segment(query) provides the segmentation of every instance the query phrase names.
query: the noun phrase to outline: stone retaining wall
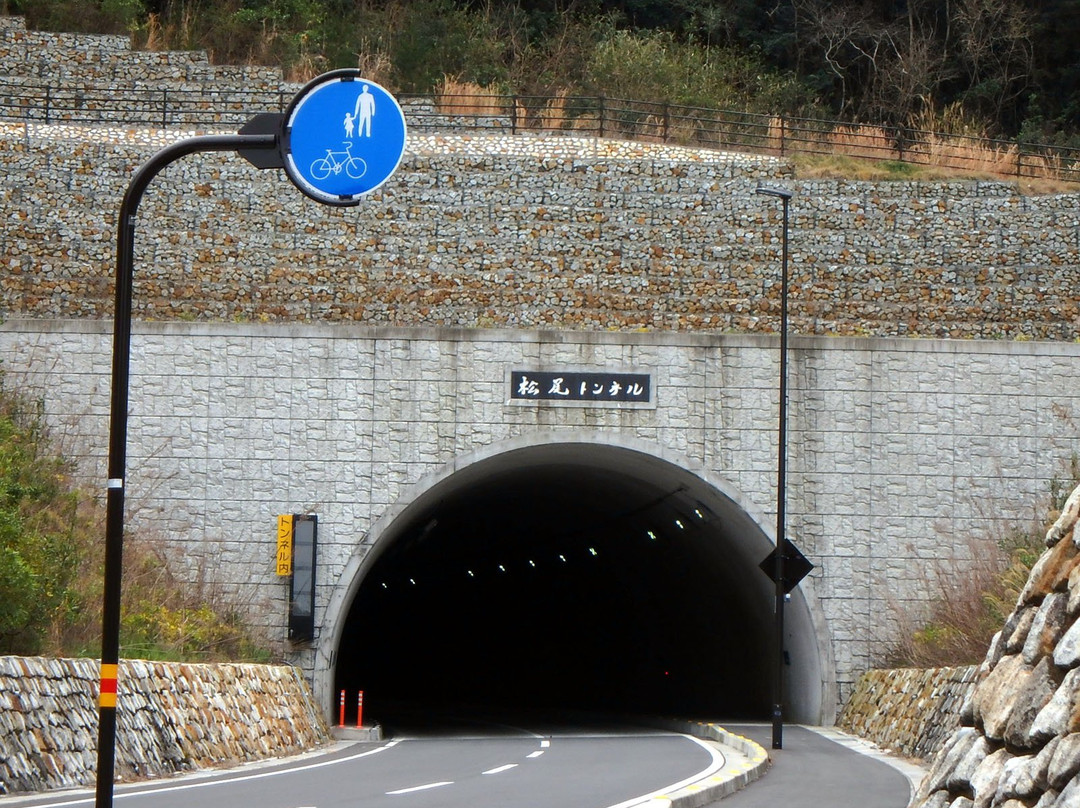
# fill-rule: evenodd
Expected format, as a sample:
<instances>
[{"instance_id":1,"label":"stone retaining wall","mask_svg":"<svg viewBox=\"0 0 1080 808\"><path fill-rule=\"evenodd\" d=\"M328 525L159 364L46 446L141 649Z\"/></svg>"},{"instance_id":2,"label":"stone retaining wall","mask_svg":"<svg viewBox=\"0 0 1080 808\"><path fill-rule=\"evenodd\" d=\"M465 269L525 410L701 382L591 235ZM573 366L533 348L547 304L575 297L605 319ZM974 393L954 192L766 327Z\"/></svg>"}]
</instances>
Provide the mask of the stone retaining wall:
<instances>
[{"instance_id":1,"label":"stone retaining wall","mask_svg":"<svg viewBox=\"0 0 1080 808\"><path fill-rule=\"evenodd\" d=\"M246 664L188 664L127 660L120 664L116 775L119 780L172 774L180 771L300 753L329 741L328 731L311 704L309 690L301 675L292 668ZM93 781L96 764L99 664L96 660L11 657L0 657L0 794L90 785Z\"/></svg>"},{"instance_id":2,"label":"stone retaining wall","mask_svg":"<svg viewBox=\"0 0 1080 808\"><path fill-rule=\"evenodd\" d=\"M959 724L961 709L974 684L977 668L972 666L932 669L871 670L865 673L857 682L837 721L838 728L869 740L881 747L903 756L926 759L933 756Z\"/></svg>"},{"instance_id":3,"label":"stone retaining wall","mask_svg":"<svg viewBox=\"0 0 1080 808\"><path fill-rule=\"evenodd\" d=\"M356 321L374 325L632 330L774 332L779 327L779 211L753 192L760 182L786 182L793 187L791 325L796 333L1074 339L1080 312L1071 284L1080 256L1080 219L1074 195L1023 197L1005 183L981 182L876 184L838 181L792 181L784 165L771 158L572 138L416 136L397 176L360 207L343 211L308 202L277 171L257 171L237 156L203 155L175 163L153 184L140 212L136 259L136 318L302 322ZM132 133L130 143L104 142L92 129L0 123L0 203L9 214L0 221L0 316L108 318L112 312L115 215L134 169L151 154L152 133Z\"/></svg>"}]
</instances>

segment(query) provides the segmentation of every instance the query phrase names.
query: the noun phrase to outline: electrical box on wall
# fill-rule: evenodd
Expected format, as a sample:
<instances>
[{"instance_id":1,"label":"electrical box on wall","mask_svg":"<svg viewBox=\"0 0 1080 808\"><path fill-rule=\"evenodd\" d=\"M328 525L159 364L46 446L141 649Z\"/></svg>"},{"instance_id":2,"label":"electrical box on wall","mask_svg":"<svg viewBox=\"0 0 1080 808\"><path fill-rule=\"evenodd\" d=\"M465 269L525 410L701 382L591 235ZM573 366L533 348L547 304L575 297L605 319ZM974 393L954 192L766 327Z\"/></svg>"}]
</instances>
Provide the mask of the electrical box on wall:
<instances>
[{"instance_id":1,"label":"electrical box on wall","mask_svg":"<svg viewBox=\"0 0 1080 808\"><path fill-rule=\"evenodd\" d=\"M315 577L317 542L317 516L312 514L294 514L278 516L277 551L277 575L289 578L289 594L288 639L293 642L306 642L314 639Z\"/></svg>"}]
</instances>

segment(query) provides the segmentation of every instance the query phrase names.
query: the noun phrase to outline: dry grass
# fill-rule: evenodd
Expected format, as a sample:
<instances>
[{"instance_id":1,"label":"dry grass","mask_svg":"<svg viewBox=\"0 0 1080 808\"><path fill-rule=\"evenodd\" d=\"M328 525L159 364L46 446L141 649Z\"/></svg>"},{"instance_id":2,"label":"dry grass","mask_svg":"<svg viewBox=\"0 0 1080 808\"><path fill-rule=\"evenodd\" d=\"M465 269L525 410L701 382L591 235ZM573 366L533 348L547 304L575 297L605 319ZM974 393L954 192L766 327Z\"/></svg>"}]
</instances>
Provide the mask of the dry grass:
<instances>
[{"instance_id":1,"label":"dry grass","mask_svg":"<svg viewBox=\"0 0 1080 808\"><path fill-rule=\"evenodd\" d=\"M874 180L913 178L930 180L962 177L1015 180L1026 193L1074 192L1080 183L1061 180L1063 165L1053 158L1019 154L1015 145L998 145L967 133L971 125L959 119L955 111L945 110L937 119L925 115L913 120L907 136L914 138L901 148L883 127L868 125L842 125L794 124L776 116L770 119L760 150L767 154L793 156L802 176ZM562 131L599 132L599 119L592 113L576 114L569 91L561 90L539 107L530 109L520 100L515 100L514 116L519 128L547 132ZM507 99L492 88L446 76L435 92L436 107L441 114L456 116L497 116L509 114ZM699 141L703 133L700 123L685 121L666 128L664 119L653 114L637 125L633 138L648 142L676 142L690 144ZM945 133L927 127L936 124L947 128ZM373 74L388 66L371 66ZM1018 160L1022 160L1023 171L1018 171Z\"/></svg>"},{"instance_id":2,"label":"dry grass","mask_svg":"<svg viewBox=\"0 0 1080 808\"><path fill-rule=\"evenodd\" d=\"M387 55L375 49L365 49L357 56L357 67L364 77L385 87L389 87L392 82L392 75L393 67Z\"/></svg>"},{"instance_id":3,"label":"dry grass","mask_svg":"<svg viewBox=\"0 0 1080 808\"><path fill-rule=\"evenodd\" d=\"M939 667L980 663L984 657L994 635L1009 617L1035 563L1045 548L1042 525L1034 523L1026 529L1011 528L996 539L987 537L981 540L969 538L967 560L935 559L922 566L924 591L943 593L927 610L894 608L893 615L897 631L885 654L888 665L896 667Z\"/></svg>"},{"instance_id":4,"label":"dry grass","mask_svg":"<svg viewBox=\"0 0 1080 808\"><path fill-rule=\"evenodd\" d=\"M856 159L887 160L895 160L900 157L893 141L881 127L873 126L843 126L835 129L828 135L828 141L833 153Z\"/></svg>"},{"instance_id":5,"label":"dry grass","mask_svg":"<svg viewBox=\"0 0 1080 808\"><path fill-rule=\"evenodd\" d=\"M536 116L537 127L542 131L556 131L573 127L572 119L568 112L569 93L565 90L560 90L539 110Z\"/></svg>"},{"instance_id":6,"label":"dry grass","mask_svg":"<svg viewBox=\"0 0 1080 808\"><path fill-rule=\"evenodd\" d=\"M1015 145L996 147L968 139L932 133L921 133L917 141L906 145L902 154L894 148L885 146L884 132L874 127L844 127L829 134L827 148L822 147L823 140L787 145L787 152L796 152L793 159L802 177L835 177L864 180L904 179L911 178L930 180L965 178L1014 181L1023 192L1030 194L1075 193L1080 183L1061 179L1063 167L1060 160L1050 156L1022 155L1022 171L1018 170L1019 153ZM771 153L779 153L779 148L774 146Z\"/></svg>"},{"instance_id":7,"label":"dry grass","mask_svg":"<svg viewBox=\"0 0 1080 808\"><path fill-rule=\"evenodd\" d=\"M788 136L783 118L773 116L769 122L766 137L766 142L764 146L764 151L769 154L778 155L783 152L783 145L786 141Z\"/></svg>"},{"instance_id":8,"label":"dry grass","mask_svg":"<svg viewBox=\"0 0 1080 808\"><path fill-rule=\"evenodd\" d=\"M816 130L804 124L795 125L780 118L770 119L763 149L768 154L792 156L802 175L809 177L837 177L868 180L915 177L922 179L978 178L1016 181L1026 193L1075 192L1080 184L1061 179L1067 167L1060 158L1053 155L1021 154L1014 144L996 144L984 137L970 133L971 125L959 119L954 111L946 110L937 118L925 114L912 120L907 135L913 139L905 143L902 152L884 128L867 125L846 125Z\"/></svg>"},{"instance_id":9,"label":"dry grass","mask_svg":"<svg viewBox=\"0 0 1080 808\"><path fill-rule=\"evenodd\" d=\"M435 92L435 102L437 111L441 114L451 116L497 116L505 114L504 97L499 95L495 90L470 82L462 81L450 76L445 76Z\"/></svg>"}]
</instances>

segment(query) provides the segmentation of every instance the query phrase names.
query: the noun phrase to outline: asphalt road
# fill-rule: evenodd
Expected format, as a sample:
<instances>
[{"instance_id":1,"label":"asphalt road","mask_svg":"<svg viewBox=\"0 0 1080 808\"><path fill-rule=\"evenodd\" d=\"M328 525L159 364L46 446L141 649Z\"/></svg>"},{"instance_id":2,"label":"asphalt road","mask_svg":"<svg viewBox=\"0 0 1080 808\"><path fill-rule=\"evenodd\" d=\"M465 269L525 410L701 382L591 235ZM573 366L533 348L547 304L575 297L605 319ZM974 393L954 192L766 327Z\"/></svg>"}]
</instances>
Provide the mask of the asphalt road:
<instances>
[{"instance_id":1,"label":"asphalt road","mask_svg":"<svg viewBox=\"0 0 1080 808\"><path fill-rule=\"evenodd\" d=\"M536 732L506 729L456 735L403 736L382 744L355 744L328 756L314 757L285 766L239 770L228 774L185 778L132 787L118 786L114 802L124 808L189 808L193 805L250 806L257 808L341 808L547 808L564 805L579 808L628 808L645 800L650 795L723 764L723 757L699 742L677 734L645 730L560 729ZM94 796L83 793L19 801L21 806L92 806Z\"/></svg>"},{"instance_id":2,"label":"asphalt road","mask_svg":"<svg viewBox=\"0 0 1080 808\"><path fill-rule=\"evenodd\" d=\"M329 752L275 764L251 766L220 773L212 772L117 788L113 802L120 808L189 808L194 805L266 808L550 808L627 808L647 805L650 794L672 792L676 783L700 777L723 764L722 756L702 743L674 733L598 725L530 725L530 730L491 724L481 726L448 721L434 726L397 728L391 741L340 746ZM715 804L712 808L906 808L909 796L908 778L890 766L801 727L786 726L783 750L769 750L774 763L763 779ZM0 808L62 808L94 805L94 794L83 791L19 798L0 798ZM770 748L770 726L727 724L729 729Z\"/></svg>"}]
</instances>

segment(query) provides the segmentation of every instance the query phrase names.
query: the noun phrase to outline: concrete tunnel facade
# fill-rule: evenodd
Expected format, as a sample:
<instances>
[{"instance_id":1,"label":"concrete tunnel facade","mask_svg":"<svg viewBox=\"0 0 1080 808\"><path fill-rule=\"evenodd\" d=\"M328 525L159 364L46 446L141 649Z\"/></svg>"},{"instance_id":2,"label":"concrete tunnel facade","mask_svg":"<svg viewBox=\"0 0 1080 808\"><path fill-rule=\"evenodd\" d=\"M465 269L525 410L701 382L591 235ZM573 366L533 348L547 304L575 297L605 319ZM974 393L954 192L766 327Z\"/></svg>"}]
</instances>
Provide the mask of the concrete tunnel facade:
<instances>
[{"instance_id":1,"label":"concrete tunnel facade","mask_svg":"<svg viewBox=\"0 0 1080 808\"><path fill-rule=\"evenodd\" d=\"M365 690L365 716L401 708L438 710L458 708L596 710L626 714L765 719L771 712L776 662L773 583L757 566L775 545L773 531L731 486L650 445L577 432L511 440L464 456L417 483L377 524L343 570L328 604L314 675L316 698L333 714L339 690ZM830 720L836 685L814 596L801 586L793 592L785 610L785 720L813 723Z\"/></svg>"},{"instance_id":2,"label":"concrete tunnel facade","mask_svg":"<svg viewBox=\"0 0 1080 808\"><path fill-rule=\"evenodd\" d=\"M772 550L776 475L776 341L759 335L574 333L218 323L138 323L129 464L134 527L152 531L183 572L249 605L251 618L310 680L328 717L336 713L336 681L362 684L376 704L381 681L400 684L404 667L370 670L371 662L404 658L427 677L412 692L450 690L463 701L492 673L478 662L500 659L530 703L541 684L555 701L581 703L588 693L628 709L692 708L758 712L771 686L772 587L757 565ZM987 525L986 501L1004 510L994 519L1022 521L1075 449L1075 435L1060 420L1078 408L1074 371L1080 347L1070 344L798 337L793 344L788 534L816 566L787 604L788 719L829 724L860 672L874 666L907 609L919 607L936 595L926 584L933 563L953 563ZM87 468L103 468L102 418L85 418L82 407L107 407L110 336L107 322L23 320L0 326L4 365L41 390L49 416L61 424L78 407L72 444ZM513 368L650 371L656 394L652 408L518 405L509 400L508 377ZM276 514L317 514L320 526L313 643L287 643L289 580L276 575ZM414 600L403 587L381 602L374 588L413 578ZM674 525L701 503L707 519ZM567 557L562 579L541 561ZM371 634L379 615L397 633ZM709 695L747 692L739 705ZM533 560L540 571L526 579L520 564ZM654 530L656 544L640 542L641 530ZM463 586L471 568L479 589Z\"/></svg>"}]
</instances>

